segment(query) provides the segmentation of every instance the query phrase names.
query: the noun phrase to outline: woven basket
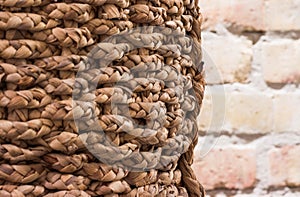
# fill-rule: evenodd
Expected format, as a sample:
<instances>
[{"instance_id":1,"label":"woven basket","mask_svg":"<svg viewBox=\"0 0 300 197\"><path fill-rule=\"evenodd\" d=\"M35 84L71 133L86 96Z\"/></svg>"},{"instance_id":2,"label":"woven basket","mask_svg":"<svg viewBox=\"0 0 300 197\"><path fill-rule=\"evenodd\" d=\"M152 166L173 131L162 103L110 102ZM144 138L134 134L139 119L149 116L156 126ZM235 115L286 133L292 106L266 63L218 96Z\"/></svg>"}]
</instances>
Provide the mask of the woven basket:
<instances>
[{"instance_id":1,"label":"woven basket","mask_svg":"<svg viewBox=\"0 0 300 197\"><path fill-rule=\"evenodd\" d=\"M196 118L199 112L204 90L204 82L200 62L191 61L193 57L201 58L200 43L200 32L201 18L197 0L130 0L0 0L1 9L0 16L0 185L0 197L43 196L143 196L204 196L204 190L192 171L193 150L197 142L197 133ZM148 29L148 34L144 34L137 38L129 35L127 41L131 39L139 40L142 44L137 48L122 43L122 39L113 36L141 27L151 26L164 27L161 32ZM181 32L193 41L192 48L188 48L190 42L183 39L170 45L168 35L174 35ZM86 84L98 79L93 96L81 91ZM113 101L127 104L128 117L112 113L124 105L112 105ZM94 106L74 104L74 92L86 101L90 99ZM106 58L114 60L99 70L92 66ZM151 125L152 129L136 129L132 123ZM103 129L102 135L94 131L95 122ZM119 163L114 162L119 153L130 157L119 159ZM178 98L177 94L181 89L184 97ZM184 55L178 48L190 51ZM126 88L135 89L128 95ZM109 147L108 141L112 141L114 148ZM84 77L79 76L79 72L84 73ZM139 73L132 77L132 72ZM81 90L75 91L79 85ZM165 146L165 151L159 151ZM164 64L171 65L172 69ZM156 119L163 116L162 120Z\"/></svg>"}]
</instances>

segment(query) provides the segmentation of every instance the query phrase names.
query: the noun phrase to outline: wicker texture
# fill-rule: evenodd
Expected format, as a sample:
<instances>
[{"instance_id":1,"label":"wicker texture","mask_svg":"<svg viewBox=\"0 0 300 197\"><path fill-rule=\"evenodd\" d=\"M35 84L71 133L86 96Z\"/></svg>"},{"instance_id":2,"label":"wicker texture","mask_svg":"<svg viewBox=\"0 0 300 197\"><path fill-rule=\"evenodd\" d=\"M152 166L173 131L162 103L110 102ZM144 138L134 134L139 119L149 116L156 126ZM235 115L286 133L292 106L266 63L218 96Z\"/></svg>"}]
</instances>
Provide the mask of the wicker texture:
<instances>
[{"instance_id":1,"label":"wicker texture","mask_svg":"<svg viewBox=\"0 0 300 197\"><path fill-rule=\"evenodd\" d=\"M201 16L197 1L188 0L70 0L0 0L0 168L0 197L29 197L44 196L49 197L80 196L84 197L93 196L150 196L179 196L183 197L190 196L201 197L205 195L201 184L197 181L191 166L193 162L193 151L197 141L197 134L190 134L191 129L197 131L196 120L203 97L204 87L203 72L199 71L189 57L181 53L178 48L188 47L188 41L181 40L177 45L161 45L160 41L164 37L155 33L141 36L140 40L146 45L150 43L152 47L142 47L123 54L122 50L132 47L125 44L102 43L106 38L136 27L148 25L165 27L188 34L196 44L200 45ZM91 76L97 76L99 80L94 95L86 95L96 106L94 110L97 120L104 132L105 136L91 132L80 134L75 123L76 119L87 119L86 125L82 126L87 129L94 127L89 122L92 106L74 105L72 97L76 83L76 76L79 70L86 70L88 77L78 80L82 86L88 84ZM113 166L100 161L87 148L82 140L84 139L99 151L99 155L103 158L117 157L119 150L105 146L106 137L121 149L124 155L134 153L134 157L127 158L122 162L143 168L154 168L147 171L131 171L125 168ZM108 66L97 70L92 68L89 64L85 64L91 51L94 59L112 58L116 60ZM110 104L114 101L128 104L128 114L131 119L118 115L113 115L112 111L121 110L116 106ZM165 146L165 151L174 155L161 157L160 166L155 166L157 155L149 150ZM128 78L126 87L134 89L134 93L130 96L124 89L111 85ZM130 119L140 122L149 121L152 129L136 128ZM177 91L188 92L194 89L195 95L185 94L184 100L177 97ZM201 56L201 50L191 50L192 55ZM183 127L179 126L183 121L185 111L189 112ZM137 78L130 78L132 71L139 73ZM182 146L188 150L181 155ZM173 65L175 71L165 65ZM154 119L163 116L163 121ZM178 79L178 71L183 77Z\"/></svg>"}]
</instances>

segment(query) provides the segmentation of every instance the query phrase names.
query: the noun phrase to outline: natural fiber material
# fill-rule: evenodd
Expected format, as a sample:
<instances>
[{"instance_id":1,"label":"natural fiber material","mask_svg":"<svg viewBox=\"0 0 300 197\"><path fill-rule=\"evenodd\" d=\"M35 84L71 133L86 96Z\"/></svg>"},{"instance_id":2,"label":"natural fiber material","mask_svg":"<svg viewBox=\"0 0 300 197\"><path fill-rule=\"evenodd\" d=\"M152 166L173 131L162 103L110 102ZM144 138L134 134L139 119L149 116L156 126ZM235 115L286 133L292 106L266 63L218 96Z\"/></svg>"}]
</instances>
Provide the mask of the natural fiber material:
<instances>
[{"instance_id":1,"label":"natural fiber material","mask_svg":"<svg viewBox=\"0 0 300 197\"><path fill-rule=\"evenodd\" d=\"M193 57L201 57L200 45L201 17L197 1L188 0L62 0L0 0L0 163L0 197L44 196L48 197L81 196L85 197L92 196L159 196L191 196L200 197L204 196L204 190L192 171L193 151L197 141L196 117L199 113L204 91L204 82L200 62L193 62ZM157 26L166 28L161 33L150 28L146 34L127 36L127 40L133 43L140 43L138 49L114 36L135 28L147 26ZM171 44L168 35L185 34L190 38L182 38ZM85 92L89 83L97 78L96 89L92 94ZM111 58L109 65L96 69L92 65ZM93 120L102 127L103 133L92 132L95 127ZM86 103L82 105L73 99L81 96ZM125 165L146 170L129 170ZM117 111L127 111L127 115L116 115ZM136 124L141 125L147 124L150 128L142 127L136 128ZM110 140L116 147L109 147ZM127 90L132 90L130 95Z\"/></svg>"}]
</instances>

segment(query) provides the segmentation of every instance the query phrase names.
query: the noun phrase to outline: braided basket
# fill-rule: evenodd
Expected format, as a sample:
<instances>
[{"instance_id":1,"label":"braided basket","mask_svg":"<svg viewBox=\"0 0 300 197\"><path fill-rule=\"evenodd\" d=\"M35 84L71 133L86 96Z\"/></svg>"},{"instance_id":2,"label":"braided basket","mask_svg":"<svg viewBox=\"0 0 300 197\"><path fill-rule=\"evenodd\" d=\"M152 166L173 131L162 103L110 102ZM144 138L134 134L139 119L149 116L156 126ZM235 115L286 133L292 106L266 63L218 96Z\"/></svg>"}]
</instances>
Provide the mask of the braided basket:
<instances>
[{"instance_id":1,"label":"braided basket","mask_svg":"<svg viewBox=\"0 0 300 197\"><path fill-rule=\"evenodd\" d=\"M48 197L81 196L150 196L191 196L200 197L204 196L204 190L192 171L193 150L197 142L197 129L196 118L199 112L204 90L204 82L200 62L192 62L192 58L201 58L200 41L201 16L195 0L33 0L0 0L0 133L0 197L44 196ZM158 31L153 28L147 29L147 34L136 36L112 37L137 28L146 26L165 27ZM189 36L193 43L191 48L185 38L171 44L168 35L174 36L177 32ZM83 92L85 85L97 79L93 92ZM102 63L104 59L113 59L100 69L92 66ZM135 43L139 39L139 48L123 42L124 38ZM126 105L127 115L119 115L114 112L123 109ZM95 132L96 123L102 127L102 133ZM135 128L136 124L141 125L146 124L152 128ZM182 92L183 97L178 97L178 92ZM80 97L80 102L73 102ZM184 54L180 49L188 51ZM88 105L86 101L90 101L92 105ZM133 90L128 94L127 89Z\"/></svg>"}]
</instances>

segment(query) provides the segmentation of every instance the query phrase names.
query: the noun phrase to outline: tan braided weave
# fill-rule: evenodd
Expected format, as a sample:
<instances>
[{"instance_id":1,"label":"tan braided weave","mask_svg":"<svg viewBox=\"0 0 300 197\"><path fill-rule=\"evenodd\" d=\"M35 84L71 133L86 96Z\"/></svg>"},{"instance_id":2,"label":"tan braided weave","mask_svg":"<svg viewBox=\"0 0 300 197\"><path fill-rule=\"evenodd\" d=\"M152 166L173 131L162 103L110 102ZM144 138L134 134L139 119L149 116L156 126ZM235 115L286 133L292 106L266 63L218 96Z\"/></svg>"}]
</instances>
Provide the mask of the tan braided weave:
<instances>
[{"instance_id":1,"label":"tan braided weave","mask_svg":"<svg viewBox=\"0 0 300 197\"><path fill-rule=\"evenodd\" d=\"M0 0L0 193L0 197L88 197L92 196L123 197L154 197L176 196L185 197L204 197L205 193L203 188L196 178L191 166L193 162L193 151L198 139L197 134L196 118L199 113L204 91L203 68L197 69L199 62L193 62L193 57L201 57L201 16L199 12L198 1L186 0ZM113 36L141 27L149 26L166 27L160 33L149 27L148 33L134 34L121 39ZM179 38L175 43L167 36L185 34L190 37ZM97 69L93 65L110 59L115 60ZM95 92L86 92L91 81L96 83ZM74 94L82 96L80 102L74 102ZM95 132L96 128L95 122L102 128L103 132ZM125 165L146 170L132 170ZM135 125L147 125L147 127L139 127ZM140 43L137 48L133 43Z\"/></svg>"}]
</instances>

